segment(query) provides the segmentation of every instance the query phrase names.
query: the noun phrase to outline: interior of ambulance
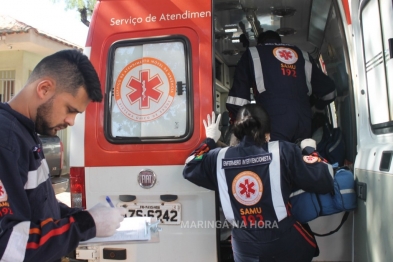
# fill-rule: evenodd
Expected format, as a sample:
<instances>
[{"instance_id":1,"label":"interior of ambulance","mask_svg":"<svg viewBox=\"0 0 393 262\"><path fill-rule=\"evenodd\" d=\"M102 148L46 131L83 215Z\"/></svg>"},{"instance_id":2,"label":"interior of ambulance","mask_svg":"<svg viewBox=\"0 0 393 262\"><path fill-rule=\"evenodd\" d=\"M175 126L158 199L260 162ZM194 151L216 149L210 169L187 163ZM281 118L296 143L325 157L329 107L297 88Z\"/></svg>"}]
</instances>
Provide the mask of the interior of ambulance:
<instances>
[{"instance_id":1,"label":"interior of ambulance","mask_svg":"<svg viewBox=\"0 0 393 262\"><path fill-rule=\"evenodd\" d=\"M337 98L324 112L331 126L341 130L345 146L341 147L345 156L345 165L352 169L356 154L356 136L354 104L351 77L346 40L342 24L346 18L340 11L337 1L313 0L275 0L261 1L247 0L233 1L215 0L214 5L214 17L215 79L215 108L217 112L222 114L221 127L222 135L221 140L230 145L230 132L228 132L228 113L225 107L225 103L232 84L234 72L238 61L248 46L256 46L258 34L271 29L279 33L283 43L294 44L311 55L325 73L334 80L337 92ZM220 249L221 261L232 261L229 232L221 229L220 236L221 245ZM349 241L350 222L347 222L342 230ZM350 261L350 253L341 256L346 260ZM326 247L323 239L318 241L322 248ZM319 226L315 225L316 231L320 230ZM318 134L313 138L317 140ZM339 224L339 218L335 223Z\"/></svg>"},{"instance_id":2,"label":"interior of ambulance","mask_svg":"<svg viewBox=\"0 0 393 262\"><path fill-rule=\"evenodd\" d=\"M224 115L222 123L224 129L228 128L225 104L228 92L231 87L236 64L248 46L256 46L258 33L269 30L277 31L281 35L282 42L296 45L303 50L308 52L319 64L320 68L335 81L337 92L337 99L325 112L329 117L331 124L335 127L339 126L344 134L346 146L346 159L348 164L353 163L355 158L356 140L354 125L353 97L351 97L351 74L348 62L348 51L342 26L342 19L347 19L339 13L337 1L311 0L298 1L294 0L268 1L256 1L250 0L230 1L216 0L214 4L215 69L216 110Z\"/></svg>"}]
</instances>

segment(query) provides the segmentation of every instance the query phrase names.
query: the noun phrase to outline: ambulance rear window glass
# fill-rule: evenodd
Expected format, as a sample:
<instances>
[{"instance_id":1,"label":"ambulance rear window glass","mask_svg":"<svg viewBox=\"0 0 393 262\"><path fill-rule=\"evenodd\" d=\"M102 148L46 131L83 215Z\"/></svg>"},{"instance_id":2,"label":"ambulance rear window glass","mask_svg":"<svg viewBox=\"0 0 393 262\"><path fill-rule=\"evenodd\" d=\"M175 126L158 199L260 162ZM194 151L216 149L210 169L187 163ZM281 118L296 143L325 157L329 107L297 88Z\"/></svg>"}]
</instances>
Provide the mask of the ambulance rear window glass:
<instances>
[{"instance_id":1,"label":"ambulance rear window glass","mask_svg":"<svg viewBox=\"0 0 393 262\"><path fill-rule=\"evenodd\" d=\"M189 81L188 41L181 40L171 40L148 42L127 42L115 44L111 49L109 61L111 61L108 84L110 95L106 125L106 136L115 143L121 140L128 141L134 137L136 142L150 142L154 140L169 141L186 139L191 131L189 118L191 107L190 103Z\"/></svg>"},{"instance_id":2,"label":"ambulance rear window glass","mask_svg":"<svg viewBox=\"0 0 393 262\"><path fill-rule=\"evenodd\" d=\"M393 60L389 58L389 41L393 36L393 32L392 17L393 13L392 8L392 1L385 0L383 1L364 1L364 7L361 12L361 18L363 38L363 47L366 72L367 93L369 109L370 121L375 134L393 133Z\"/></svg>"}]
</instances>

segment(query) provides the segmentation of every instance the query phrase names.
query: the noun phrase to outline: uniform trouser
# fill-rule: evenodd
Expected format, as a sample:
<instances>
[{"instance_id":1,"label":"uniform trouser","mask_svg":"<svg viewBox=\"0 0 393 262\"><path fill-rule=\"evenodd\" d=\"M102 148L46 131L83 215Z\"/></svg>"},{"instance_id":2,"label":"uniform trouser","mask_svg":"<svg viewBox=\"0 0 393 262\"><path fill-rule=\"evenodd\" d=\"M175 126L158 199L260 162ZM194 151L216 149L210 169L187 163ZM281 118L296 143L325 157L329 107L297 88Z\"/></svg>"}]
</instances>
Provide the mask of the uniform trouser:
<instances>
[{"instance_id":1,"label":"uniform trouser","mask_svg":"<svg viewBox=\"0 0 393 262\"><path fill-rule=\"evenodd\" d=\"M270 118L271 123L271 130L270 134L271 138L271 141L281 140L288 141L294 143L298 140L302 140L311 137L311 121L312 117L311 114L311 110L307 103L301 106L289 104L280 108L276 105L271 104L265 108Z\"/></svg>"},{"instance_id":2,"label":"uniform trouser","mask_svg":"<svg viewBox=\"0 0 393 262\"><path fill-rule=\"evenodd\" d=\"M242 232L241 234L233 234L232 239L232 245L235 262L311 262L317 251L317 245L314 238L307 228L299 223L296 222L288 227L278 230L266 230ZM237 235L241 237L236 237Z\"/></svg>"}]
</instances>

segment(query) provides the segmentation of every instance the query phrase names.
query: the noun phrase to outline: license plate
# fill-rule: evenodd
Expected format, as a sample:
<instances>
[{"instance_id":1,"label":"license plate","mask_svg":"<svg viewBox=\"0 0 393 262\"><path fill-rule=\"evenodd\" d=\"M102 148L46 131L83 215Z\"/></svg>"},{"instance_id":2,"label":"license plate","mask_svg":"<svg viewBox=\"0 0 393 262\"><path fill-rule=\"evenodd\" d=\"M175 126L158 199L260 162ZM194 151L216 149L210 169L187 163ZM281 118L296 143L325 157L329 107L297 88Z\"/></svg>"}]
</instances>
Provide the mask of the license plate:
<instances>
[{"instance_id":1,"label":"license plate","mask_svg":"<svg viewBox=\"0 0 393 262\"><path fill-rule=\"evenodd\" d=\"M131 203L122 202L117 205L123 207L127 209L126 217L152 217L157 219L163 224L181 224L181 204L179 203Z\"/></svg>"}]
</instances>

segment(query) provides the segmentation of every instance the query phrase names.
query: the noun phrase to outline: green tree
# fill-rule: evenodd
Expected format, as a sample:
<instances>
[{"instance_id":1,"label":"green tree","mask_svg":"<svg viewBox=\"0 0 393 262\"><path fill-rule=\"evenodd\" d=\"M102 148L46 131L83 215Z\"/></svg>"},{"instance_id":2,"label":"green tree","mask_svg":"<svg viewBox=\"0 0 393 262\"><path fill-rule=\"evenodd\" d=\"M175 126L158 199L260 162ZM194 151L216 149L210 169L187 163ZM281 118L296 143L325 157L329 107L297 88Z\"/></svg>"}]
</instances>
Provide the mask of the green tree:
<instances>
[{"instance_id":1,"label":"green tree","mask_svg":"<svg viewBox=\"0 0 393 262\"><path fill-rule=\"evenodd\" d=\"M66 5L66 10L78 10L80 14L81 18L81 22L87 26L91 25L89 20L91 17L94 7L96 0L51 0L54 2L64 1Z\"/></svg>"}]
</instances>

